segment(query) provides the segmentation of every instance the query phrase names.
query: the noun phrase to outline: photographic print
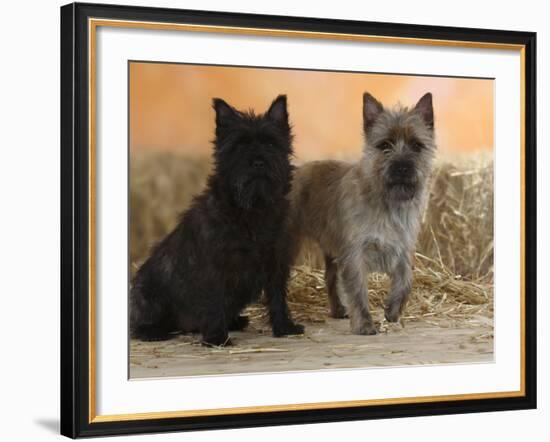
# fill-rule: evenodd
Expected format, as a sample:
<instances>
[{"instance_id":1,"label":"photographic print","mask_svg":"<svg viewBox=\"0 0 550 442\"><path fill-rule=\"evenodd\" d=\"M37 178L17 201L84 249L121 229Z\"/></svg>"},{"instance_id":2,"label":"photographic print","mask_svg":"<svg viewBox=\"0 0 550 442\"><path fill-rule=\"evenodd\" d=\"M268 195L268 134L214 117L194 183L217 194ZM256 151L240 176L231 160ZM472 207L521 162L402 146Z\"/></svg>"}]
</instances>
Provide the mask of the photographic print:
<instances>
[{"instance_id":1,"label":"photographic print","mask_svg":"<svg viewBox=\"0 0 550 442\"><path fill-rule=\"evenodd\" d=\"M306 423L535 408L536 404L535 33L104 5L72 4L61 10L61 433L71 437Z\"/></svg>"},{"instance_id":2,"label":"photographic print","mask_svg":"<svg viewBox=\"0 0 550 442\"><path fill-rule=\"evenodd\" d=\"M130 297L130 378L482 362L493 361L493 189L494 79L158 63L129 61L130 258L132 279Z\"/></svg>"}]
</instances>

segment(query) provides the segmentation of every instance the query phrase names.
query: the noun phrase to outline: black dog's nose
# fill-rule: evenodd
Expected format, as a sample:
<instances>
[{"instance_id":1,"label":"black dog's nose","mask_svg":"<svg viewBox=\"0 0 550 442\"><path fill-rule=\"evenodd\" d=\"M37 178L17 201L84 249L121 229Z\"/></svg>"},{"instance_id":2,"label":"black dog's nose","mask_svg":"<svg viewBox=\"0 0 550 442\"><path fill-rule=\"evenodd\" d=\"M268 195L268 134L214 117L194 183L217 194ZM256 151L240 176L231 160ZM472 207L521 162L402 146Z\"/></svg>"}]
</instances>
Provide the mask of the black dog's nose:
<instances>
[{"instance_id":1,"label":"black dog's nose","mask_svg":"<svg viewBox=\"0 0 550 442\"><path fill-rule=\"evenodd\" d=\"M256 169L262 169L264 166L264 161L260 159L255 159L252 163L252 167Z\"/></svg>"}]
</instances>

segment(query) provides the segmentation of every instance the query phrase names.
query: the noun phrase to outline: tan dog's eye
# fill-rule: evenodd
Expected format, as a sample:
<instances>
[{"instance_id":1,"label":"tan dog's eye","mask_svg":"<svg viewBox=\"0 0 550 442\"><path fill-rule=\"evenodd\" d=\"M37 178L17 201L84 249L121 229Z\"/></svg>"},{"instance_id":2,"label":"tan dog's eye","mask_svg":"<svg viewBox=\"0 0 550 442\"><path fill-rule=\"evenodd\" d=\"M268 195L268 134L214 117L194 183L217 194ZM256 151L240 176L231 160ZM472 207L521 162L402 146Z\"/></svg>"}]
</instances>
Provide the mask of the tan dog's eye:
<instances>
[{"instance_id":1,"label":"tan dog's eye","mask_svg":"<svg viewBox=\"0 0 550 442\"><path fill-rule=\"evenodd\" d=\"M390 152L392 150L392 146L390 142L386 141L384 141L376 145L377 149L378 149L386 153L386 152Z\"/></svg>"},{"instance_id":2,"label":"tan dog's eye","mask_svg":"<svg viewBox=\"0 0 550 442\"><path fill-rule=\"evenodd\" d=\"M425 146L421 142L417 141L413 141L411 144L411 146L412 150L416 152L420 152Z\"/></svg>"}]
</instances>

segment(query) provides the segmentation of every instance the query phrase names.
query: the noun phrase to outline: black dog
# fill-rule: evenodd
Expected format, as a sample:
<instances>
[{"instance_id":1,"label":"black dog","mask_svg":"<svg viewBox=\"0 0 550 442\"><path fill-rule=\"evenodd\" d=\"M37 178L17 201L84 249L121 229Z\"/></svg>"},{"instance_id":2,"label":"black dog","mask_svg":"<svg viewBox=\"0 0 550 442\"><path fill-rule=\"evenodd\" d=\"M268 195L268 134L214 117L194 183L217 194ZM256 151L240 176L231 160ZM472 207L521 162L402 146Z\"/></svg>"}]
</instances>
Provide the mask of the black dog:
<instances>
[{"instance_id":1,"label":"black dog","mask_svg":"<svg viewBox=\"0 0 550 442\"><path fill-rule=\"evenodd\" d=\"M286 301L286 287L289 274L289 242L283 229L288 207L286 198L291 186L292 167L290 163L292 134L288 119L286 96L278 96L264 115L256 115L252 112L239 112L220 99L214 99L213 104L216 114L216 137L214 143L214 172L209 178L206 190L194 200L175 229L153 249L151 256L138 271L134 279L130 295L130 332L132 337L144 340L168 340L172 331L201 332L203 344L218 346L229 344L228 330L241 330L248 325L248 318L240 315L245 306L258 299L263 289L268 303L270 320L274 336L303 333L304 327L291 321Z\"/></svg>"}]
</instances>

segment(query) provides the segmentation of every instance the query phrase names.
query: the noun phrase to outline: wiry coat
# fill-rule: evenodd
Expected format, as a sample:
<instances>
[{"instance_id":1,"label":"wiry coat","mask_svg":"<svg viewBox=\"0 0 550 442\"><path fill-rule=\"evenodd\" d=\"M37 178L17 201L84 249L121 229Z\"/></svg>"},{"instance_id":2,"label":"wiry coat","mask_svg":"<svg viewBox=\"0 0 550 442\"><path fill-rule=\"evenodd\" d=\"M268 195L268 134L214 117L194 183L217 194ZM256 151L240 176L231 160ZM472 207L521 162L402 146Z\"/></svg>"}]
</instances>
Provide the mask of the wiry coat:
<instances>
[{"instance_id":1,"label":"wiry coat","mask_svg":"<svg viewBox=\"0 0 550 442\"><path fill-rule=\"evenodd\" d=\"M392 284L386 304L386 319L396 321L403 309L411 289L412 277L412 258L428 193L427 184L431 173L435 147L433 135L433 114L430 94L423 97L414 109L401 108L386 110L370 94L365 94L363 113L366 142L362 159L355 163L328 160L306 163L295 172L291 194L291 211L289 219L296 254L301 239L308 238L318 242L325 255L326 271L325 275L332 317L343 317L346 311L341 301L346 304L353 332L357 334L375 334L376 330L369 311L366 272L385 272L391 276Z\"/></svg>"},{"instance_id":2,"label":"wiry coat","mask_svg":"<svg viewBox=\"0 0 550 442\"><path fill-rule=\"evenodd\" d=\"M290 188L292 168L289 159L292 153L291 134L286 107L286 96L279 96L263 116L237 111L219 99L214 100L216 115L216 133L214 157L215 169L204 192L195 199L174 230L155 247L150 256L136 274L130 294L130 329L132 337L145 340L169 339L171 331L200 332L204 343L210 345L225 345L229 343L228 330L239 330L247 326L248 318L239 315L245 306L258 299L263 289L266 295L274 336L303 333L303 327L291 321L286 301L286 286L289 273L289 253L284 230L288 207L286 196Z\"/></svg>"}]
</instances>

